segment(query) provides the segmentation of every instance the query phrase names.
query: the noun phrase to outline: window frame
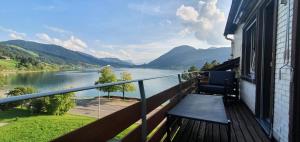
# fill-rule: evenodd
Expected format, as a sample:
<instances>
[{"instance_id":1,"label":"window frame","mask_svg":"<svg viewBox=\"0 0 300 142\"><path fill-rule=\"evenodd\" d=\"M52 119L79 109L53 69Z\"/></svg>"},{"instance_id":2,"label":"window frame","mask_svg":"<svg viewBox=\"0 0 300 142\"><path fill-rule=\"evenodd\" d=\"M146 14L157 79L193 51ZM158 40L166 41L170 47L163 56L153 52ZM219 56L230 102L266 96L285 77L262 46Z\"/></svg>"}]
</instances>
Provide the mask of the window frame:
<instances>
[{"instance_id":1,"label":"window frame","mask_svg":"<svg viewBox=\"0 0 300 142\"><path fill-rule=\"evenodd\" d=\"M257 35L258 30L257 25L257 21L256 17L252 18L251 18L247 24L246 23L243 29L243 44L242 51L242 67L241 78L250 82L254 83L256 79L257 61L257 57L258 39L258 33Z\"/></svg>"}]
</instances>

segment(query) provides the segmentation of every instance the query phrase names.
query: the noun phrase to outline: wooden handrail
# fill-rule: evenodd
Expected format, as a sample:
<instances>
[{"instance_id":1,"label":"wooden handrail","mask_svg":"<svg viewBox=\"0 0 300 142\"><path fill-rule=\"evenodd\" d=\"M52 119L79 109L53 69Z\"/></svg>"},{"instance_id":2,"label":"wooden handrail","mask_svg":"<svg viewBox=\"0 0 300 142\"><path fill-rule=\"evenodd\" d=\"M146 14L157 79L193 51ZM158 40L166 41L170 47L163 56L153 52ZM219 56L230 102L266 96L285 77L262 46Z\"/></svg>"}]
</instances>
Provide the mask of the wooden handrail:
<instances>
[{"instance_id":1,"label":"wooden handrail","mask_svg":"<svg viewBox=\"0 0 300 142\"><path fill-rule=\"evenodd\" d=\"M134 123L141 119L141 101L134 104L96 121L89 124L71 132L52 141L57 142L64 142L68 141L77 142L85 141L92 142L103 142L109 140L113 138L118 134L130 126ZM170 100L171 103L165 106L153 115L147 119L148 128L147 126L148 133L152 131L155 127L165 119L165 114L167 110L168 110L177 103L176 100L186 94L193 90L196 80L193 79L177 85L157 94L146 99L147 103L147 113L148 113L160 106L167 101ZM130 140L135 141L140 141L141 133L141 126L139 126L126 136L123 140L126 141ZM161 132L161 129L165 129L163 126L149 139L157 139L160 135L156 133ZM137 139L133 138L133 136L137 136Z\"/></svg>"}]
</instances>

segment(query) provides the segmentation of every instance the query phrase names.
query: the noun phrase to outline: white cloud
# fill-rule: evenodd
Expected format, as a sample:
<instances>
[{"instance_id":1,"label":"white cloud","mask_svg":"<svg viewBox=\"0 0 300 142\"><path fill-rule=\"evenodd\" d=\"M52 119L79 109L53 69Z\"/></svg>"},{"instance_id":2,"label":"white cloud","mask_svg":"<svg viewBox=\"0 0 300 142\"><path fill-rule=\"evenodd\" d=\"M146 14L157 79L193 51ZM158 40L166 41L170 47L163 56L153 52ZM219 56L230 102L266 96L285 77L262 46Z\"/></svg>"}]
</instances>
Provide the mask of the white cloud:
<instances>
[{"instance_id":1,"label":"white cloud","mask_svg":"<svg viewBox=\"0 0 300 142\"><path fill-rule=\"evenodd\" d=\"M10 38L15 39L20 39L21 40L25 38L22 36L22 35L14 33L10 33L9 36Z\"/></svg>"},{"instance_id":2,"label":"white cloud","mask_svg":"<svg viewBox=\"0 0 300 142\"><path fill-rule=\"evenodd\" d=\"M8 33L8 36L12 39L23 39L27 36L26 35L25 33L18 32L14 30L7 28L1 27L0 25L0 31L2 31Z\"/></svg>"},{"instance_id":3,"label":"white cloud","mask_svg":"<svg viewBox=\"0 0 300 142\"><path fill-rule=\"evenodd\" d=\"M197 18L198 18L199 14L193 7L189 6L186 6L182 5L177 9L176 13L176 17L177 16L184 20L184 21L188 21L197 22Z\"/></svg>"},{"instance_id":4,"label":"white cloud","mask_svg":"<svg viewBox=\"0 0 300 142\"><path fill-rule=\"evenodd\" d=\"M89 50L92 55L100 58L110 57L117 58L117 55L113 54L109 52L101 51L97 50L97 51L92 49L90 50Z\"/></svg>"},{"instance_id":5,"label":"white cloud","mask_svg":"<svg viewBox=\"0 0 300 142\"><path fill-rule=\"evenodd\" d=\"M182 31L179 34L185 33L186 29L189 29L191 33L192 32L194 33L196 38L202 41L206 41L207 43L212 45L229 44L229 42L225 40L223 36L223 32L225 27L226 21L225 14L222 10L217 7L218 0L201 0L198 4L199 9L196 11L194 7L181 5L177 10L176 15L181 19L182 19L184 27Z\"/></svg>"},{"instance_id":6,"label":"white cloud","mask_svg":"<svg viewBox=\"0 0 300 142\"><path fill-rule=\"evenodd\" d=\"M62 34L72 34L72 32L65 30L61 28L51 26L45 25L44 27L49 30L53 32L59 33Z\"/></svg>"},{"instance_id":7,"label":"white cloud","mask_svg":"<svg viewBox=\"0 0 300 142\"><path fill-rule=\"evenodd\" d=\"M187 27L185 28L178 33L179 35L183 37L186 36L191 33L191 30Z\"/></svg>"},{"instance_id":8,"label":"white cloud","mask_svg":"<svg viewBox=\"0 0 300 142\"><path fill-rule=\"evenodd\" d=\"M44 33L40 33L36 34L37 37L41 42L49 44L54 44L59 45L71 50L75 51L79 51L84 52L87 48L87 44L85 42L78 38L72 35L67 39L66 40L55 38L50 37L48 34Z\"/></svg>"}]
</instances>

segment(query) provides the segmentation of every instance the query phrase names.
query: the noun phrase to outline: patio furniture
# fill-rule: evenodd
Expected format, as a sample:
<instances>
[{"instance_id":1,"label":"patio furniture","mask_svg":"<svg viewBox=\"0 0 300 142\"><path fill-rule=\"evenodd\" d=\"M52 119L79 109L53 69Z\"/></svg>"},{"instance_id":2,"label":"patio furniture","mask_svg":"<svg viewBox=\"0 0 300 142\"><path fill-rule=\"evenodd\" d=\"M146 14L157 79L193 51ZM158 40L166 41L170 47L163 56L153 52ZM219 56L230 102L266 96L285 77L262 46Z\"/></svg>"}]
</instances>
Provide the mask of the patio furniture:
<instances>
[{"instance_id":1,"label":"patio furniture","mask_svg":"<svg viewBox=\"0 0 300 142\"><path fill-rule=\"evenodd\" d=\"M173 108L169 111L167 113L167 138L170 142L171 140L170 135L170 131L169 126L170 128L171 123L170 119L174 117L177 118L183 118L200 121L203 121L211 123L216 123L220 124L225 125L228 127L227 132L228 137L228 141L230 141L230 137L231 133L230 128L230 121L227 117L225 110L225 107L223 101L222 96L205 95L195 94L191 94L189 95L188 95L184 98Z\"/></svg>"},{"instance_id":2,"label":"patio furniture","mask_svg":"<svg viewBox=\"0 0 300 142\"><path fill-rule=\"evenodd\" d=\"M216 94L220 94L224 95L225 99L226 99L229 94L233 94L237 97L236 98L238 97L237 88L237 81L235 78L235 72L229 71L209 71L208 74L208 82L204 83L199 83L199 93L204 92L202 93Z\"/></svg>"}]
</instances>

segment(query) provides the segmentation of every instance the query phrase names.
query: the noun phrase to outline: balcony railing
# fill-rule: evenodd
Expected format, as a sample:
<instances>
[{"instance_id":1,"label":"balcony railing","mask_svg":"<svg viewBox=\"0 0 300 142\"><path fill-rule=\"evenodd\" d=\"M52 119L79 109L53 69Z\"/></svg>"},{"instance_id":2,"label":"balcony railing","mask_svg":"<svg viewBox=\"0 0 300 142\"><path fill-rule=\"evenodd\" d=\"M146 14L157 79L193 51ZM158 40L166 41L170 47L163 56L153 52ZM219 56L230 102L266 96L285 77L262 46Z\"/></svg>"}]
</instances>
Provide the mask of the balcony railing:
<instances>
[{"instance_id":1,"label":"balcony railing","mask_svg":"<svg viewBox=\"0 0 300 142\"><path fill-rule=\"evenodd\" d=\"M106 141L110 140L127 128L138 121L142 122L132 131L121 140L130 142L151 141L155 142L160 140L164 137L167 127L166 129L165 113L178 102L181 98L190 93L196 90L197 79L195 78L200 72L189 72L188 75L193 78L185 82L182 82L181 74L175 74L157 77L110 83L96 85L69 89L57 91L42 93L29 94L18 96L11 97L0 99L0 104L2 104L24 100L56 95L63 95L66 93L75 92L93 89L110 86L118 85L135 82L138 82L140 94L140 101L134 104L116 112L98 120L58 138L57 138L52 141L70 141L74 142L79 141ZM152 96L148 98L145 97L144 81L148 80L159 79L163 78L174 77L174 75L178 77L179 84L164 91ZM175 128L179 126L177 121L174 121L170 128ZM156 109L158 111L151 112ZM175 131L172 133L175 134Z\"/></svg>"}]
</instances>

